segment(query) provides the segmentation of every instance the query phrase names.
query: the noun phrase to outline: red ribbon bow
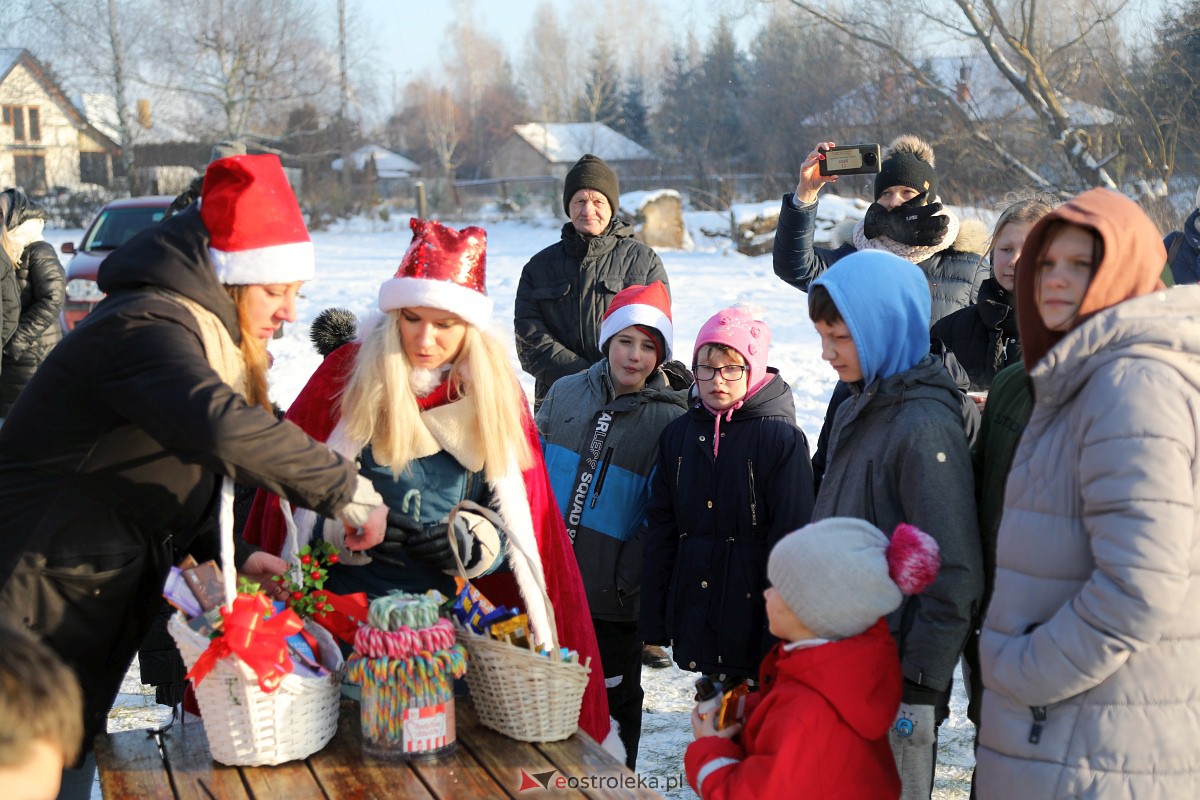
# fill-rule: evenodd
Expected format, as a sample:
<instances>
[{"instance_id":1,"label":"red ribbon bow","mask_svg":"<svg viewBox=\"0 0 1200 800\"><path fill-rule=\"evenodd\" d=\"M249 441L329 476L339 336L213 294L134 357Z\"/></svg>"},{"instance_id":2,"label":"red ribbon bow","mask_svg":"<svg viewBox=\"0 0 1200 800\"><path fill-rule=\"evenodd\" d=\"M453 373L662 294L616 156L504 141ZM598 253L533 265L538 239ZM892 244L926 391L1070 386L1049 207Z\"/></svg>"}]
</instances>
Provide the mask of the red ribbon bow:
<instances>
[{"instance_id":1,"label":"red ribbon bow","mask_svg":"<svg viewBox=\"0 0 1200 800\"><path fill-rule=\"evenodd\" d=\"M274 610L271 602L262 594L238 594L230 610L220 609L223 622L221 635L214 638L186 676L198 686L220 659L235 655L250 667L258 678L260 688L267 693L274 692L284 677L293 671L292 661L287 653L286 638L302 630L303 623L293 610L288 609L266 616Z\"/></svg>"},{"instance_id":2,"label":"red ribbon bow","mask_svg":"<svg viewBox=\"0 0 1200 800\"><path fill-rule=\"evenodd\" d=\"M332 610L315 612L311 618L344 643L352 645L358 628L367 623L369 605L366 594L362 592L340 595L322 590L311 593L318 602L323 602Z\"/></svg>"}]
</instances>

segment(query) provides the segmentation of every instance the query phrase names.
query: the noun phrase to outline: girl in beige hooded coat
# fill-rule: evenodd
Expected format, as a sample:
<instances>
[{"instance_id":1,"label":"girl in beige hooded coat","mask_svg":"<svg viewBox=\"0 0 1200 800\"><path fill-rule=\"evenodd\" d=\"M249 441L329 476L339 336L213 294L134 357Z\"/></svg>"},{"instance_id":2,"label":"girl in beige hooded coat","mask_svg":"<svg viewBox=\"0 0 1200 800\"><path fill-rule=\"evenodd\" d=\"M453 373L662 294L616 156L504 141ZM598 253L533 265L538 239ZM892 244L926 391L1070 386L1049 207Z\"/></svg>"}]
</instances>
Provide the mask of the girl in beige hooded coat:
<instances>
[{"instance_id":1,"label":"girl in beige hooded coat","mask_svg":"<svg viewBox=\"0 0 1200 800\"><path fill-rule=\"evenodd\" d=\"M980 643L984 691L975 783L978 798L1200 798L1200 609L1200 286L1163 291L1158 278L1166 256L1158 230L1135 203L1115 192L1094 188L1041 219L1027 238L1016 287L1023 356L1034 386L1036 404L1011 466L998 544L995 592L985 620Z\"/></svg>"}]
</instances>

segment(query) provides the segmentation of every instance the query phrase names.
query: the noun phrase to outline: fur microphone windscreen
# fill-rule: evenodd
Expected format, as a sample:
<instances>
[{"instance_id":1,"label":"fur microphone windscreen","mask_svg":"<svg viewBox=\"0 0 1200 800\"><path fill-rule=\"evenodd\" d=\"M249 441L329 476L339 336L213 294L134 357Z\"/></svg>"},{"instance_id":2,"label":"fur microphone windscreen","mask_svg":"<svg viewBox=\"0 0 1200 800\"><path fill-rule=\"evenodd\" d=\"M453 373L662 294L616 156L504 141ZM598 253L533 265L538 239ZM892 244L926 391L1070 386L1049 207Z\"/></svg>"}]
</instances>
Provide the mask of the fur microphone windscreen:
<instances>
[{"instance_id":1,"label":"fur microphone windscreen","mask_svg":"<svg viewBox=\"0 0 1200 800\"><path fill-rule=\"evenodd\" d=\"M353 312L342 308L330 308L322 311L314 320L310 329L310 339L320 355L324 358L341 346L354 340L357 333L358 320Z\"/></svg>"}]
</instances>

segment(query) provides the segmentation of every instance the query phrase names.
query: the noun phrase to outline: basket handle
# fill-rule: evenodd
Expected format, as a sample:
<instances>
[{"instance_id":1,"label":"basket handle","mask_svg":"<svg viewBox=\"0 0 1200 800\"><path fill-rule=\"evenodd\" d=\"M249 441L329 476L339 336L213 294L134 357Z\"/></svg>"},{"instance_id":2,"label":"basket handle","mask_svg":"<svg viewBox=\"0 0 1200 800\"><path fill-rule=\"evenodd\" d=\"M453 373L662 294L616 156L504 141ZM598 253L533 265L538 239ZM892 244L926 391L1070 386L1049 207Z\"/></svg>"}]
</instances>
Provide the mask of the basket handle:
<instances>
[{"instance_id":1,"label":"basket handle","mask_svg":"<svg viewBox=\"0 0 1200 800\"><path fill-rule=\"evenodd\" d=\"M561 660L557 631L557 625L553 607L546 588L542 572L534 567L533 559L525 550L514 535L506 535L507 542L525 561L540 593L544 602L549 629L547 633L549 637L550 657L554 660ZM495 516L495 512L471 500L463 500L454 506L449 513L447 525L447 535L456 566L462 579L467 582L466 571L461 559L454 530L455 518L460 511L470 511L490 518Z\"/></svg>"},{"instance_id":2,"label":"basket handle","mask_svg":"<svg viewBox=\"0 0 1200 800\"><path fill-rule=\"evenodd\" d=\"M220 489L218 520L220 539L220 552L222 580L225 599L224 610L232 612L232 604L236 596L236 573L233 525L234 482L230 477L223 477Z\"/></svg>"}]
</instances>

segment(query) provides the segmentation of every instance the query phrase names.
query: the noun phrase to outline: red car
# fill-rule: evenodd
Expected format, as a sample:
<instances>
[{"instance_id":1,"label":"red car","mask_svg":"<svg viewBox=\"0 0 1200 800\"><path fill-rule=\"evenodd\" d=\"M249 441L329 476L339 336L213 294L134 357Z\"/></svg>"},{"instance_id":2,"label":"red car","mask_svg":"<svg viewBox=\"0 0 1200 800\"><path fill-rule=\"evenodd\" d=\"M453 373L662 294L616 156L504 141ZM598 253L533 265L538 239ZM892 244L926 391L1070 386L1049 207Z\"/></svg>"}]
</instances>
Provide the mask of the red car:
<instances>
[{"instance_id":1,"label":"red car","mask_svg":"<svg viewBox=\"0 0 1200 800\"><path fill-rule=\"evenodd\" d=\"M64 332L69 332L105 296L97 287L96 279L99 266L110 253L143 230L162 221L166 210L175 196L156 195L119 199L105 205L86 229L80 247L76 249L73 242L65 242L60 251L73 256L66 267L66 299L60 318Z\"/></svg>"}]
</instances>

